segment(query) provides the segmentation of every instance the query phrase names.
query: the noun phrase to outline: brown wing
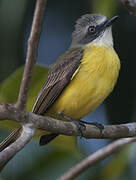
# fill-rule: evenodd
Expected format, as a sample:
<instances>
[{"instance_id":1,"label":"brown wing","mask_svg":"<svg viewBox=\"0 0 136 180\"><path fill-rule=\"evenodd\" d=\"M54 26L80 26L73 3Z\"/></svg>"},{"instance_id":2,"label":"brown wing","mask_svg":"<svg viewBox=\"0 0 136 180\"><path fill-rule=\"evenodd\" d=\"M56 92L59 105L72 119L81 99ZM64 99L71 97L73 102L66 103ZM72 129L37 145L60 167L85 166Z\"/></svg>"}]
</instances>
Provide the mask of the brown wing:
<instances>
[{"instance_id":1,"label":"brown wing","mask_svg":"<svg viewBox=\"0 0 136 180\"><path fill-rule=\"evenodd\" d=\"M36 101L33 108L33 112L41 115L45 113L48 109L55 101L57 98L68 84L70 81L72 76L80 64L83 54L83 49L81 48L74 48L76 49L71 49L69 50L57 60L51 68L49 72L46 80L43 86L40 91ZM18 129L7 137L1 144L0 142L0 151L4 149L8 146L13 142L15 141L15 137L18 137L20 130L20 128ZM46 135L41 137L40 144L41 145L47 144L48 143L56 137L59 135L57 134L51 133L53 134Z\"/></svg>"},{"instance_id":2,"label":"brown wing","mask_svg":"<svg viewBox=\"0 0 136 180\"><path fill-rule=\"evenodd\" d=\"M64 54L65 55L60 56L58 60L52 66L47 76L47 78L43 86L40 91L36 101L33 108L32 112L42 115L43 114L48 110L67 85L68 85L70 81L72 76L76 70L79 66L83 55L83 49L81 48L74 48L69 50Z\"/></svg>"}]
</instances>

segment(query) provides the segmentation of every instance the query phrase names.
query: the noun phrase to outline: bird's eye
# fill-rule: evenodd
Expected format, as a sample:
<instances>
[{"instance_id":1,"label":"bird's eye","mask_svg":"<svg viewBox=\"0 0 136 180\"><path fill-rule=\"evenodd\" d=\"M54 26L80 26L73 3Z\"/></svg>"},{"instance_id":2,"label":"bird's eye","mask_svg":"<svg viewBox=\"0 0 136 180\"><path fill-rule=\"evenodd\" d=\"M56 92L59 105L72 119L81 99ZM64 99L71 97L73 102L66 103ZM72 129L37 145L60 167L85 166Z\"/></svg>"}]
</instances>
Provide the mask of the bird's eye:
<instances>
[{"instance_id":1,"label":"bird's eye","mask_svg":"<svg viewBox=\"0 0 136 180\"><path fill-rule=\"evenodd\" d=\"M89 26L88 31L90 33L94 33L95 31L95 27L93 26Z\"/></svg>"}]
</instances>

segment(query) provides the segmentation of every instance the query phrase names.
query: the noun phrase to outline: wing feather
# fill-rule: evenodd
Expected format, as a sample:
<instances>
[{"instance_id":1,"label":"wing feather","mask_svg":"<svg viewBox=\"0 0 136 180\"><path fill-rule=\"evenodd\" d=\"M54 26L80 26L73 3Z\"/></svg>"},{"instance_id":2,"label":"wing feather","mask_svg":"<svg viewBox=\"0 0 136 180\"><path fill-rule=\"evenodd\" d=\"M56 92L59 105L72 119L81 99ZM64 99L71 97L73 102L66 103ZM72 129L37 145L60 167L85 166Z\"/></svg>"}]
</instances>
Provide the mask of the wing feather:
<instances>
[{"instance_id":1,"label":"wing feather","mask_svg":"<svg viewBox=\"0 0 136 180\"><path fill-rule=\"evenodd\" d=\"M75 48L67 51L64 55L60 56L58 60L52 66L47 76L47 78L43 86L40 91L32 111L37 114L44 114L51 106L62 92L67 85L68 85L70 81L72 76L79 66L83 55L83 49L81 48Z\"/></svg>"}]
</instances>

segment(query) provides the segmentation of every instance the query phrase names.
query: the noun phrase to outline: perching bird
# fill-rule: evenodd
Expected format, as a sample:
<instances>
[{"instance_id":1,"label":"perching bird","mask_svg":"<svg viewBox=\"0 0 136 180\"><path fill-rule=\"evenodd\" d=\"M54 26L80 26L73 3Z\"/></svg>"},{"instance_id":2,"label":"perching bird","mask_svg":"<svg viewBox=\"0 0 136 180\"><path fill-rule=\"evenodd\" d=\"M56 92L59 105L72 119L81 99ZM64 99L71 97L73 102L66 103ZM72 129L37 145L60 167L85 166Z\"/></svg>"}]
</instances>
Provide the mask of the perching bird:
<instances>
[{"instance_id":1,"label":"perching bird","mask_svg":"<svg viewBox=\"0 0 136 180\"><path fill-rule=\"evenodd\" d=\"M118 77L120 67L120 63L119 58L115 51L113 47L113 43L111 27L112 23L116 20L118 16L115 16L111 18L107 18L100 14L87 14L82 16L78 19L76 23L74 32L72 34L72 41L70 46L68 50L61 56L58 59L51 67L48 73L47 78L43 86L40 91L32 111L34 113L45 116L49 116L60 120L65 118L60 118L60 114L64 114L64 117L68 117L77 120L79 120L90 113L99 105L100 105L113 89ZM47 132L49 133L41 137L40 144L42 145L46 144L59 135L57 134ZM8 139L12 140L12 136Z\"/></svg>"}]
</instances>

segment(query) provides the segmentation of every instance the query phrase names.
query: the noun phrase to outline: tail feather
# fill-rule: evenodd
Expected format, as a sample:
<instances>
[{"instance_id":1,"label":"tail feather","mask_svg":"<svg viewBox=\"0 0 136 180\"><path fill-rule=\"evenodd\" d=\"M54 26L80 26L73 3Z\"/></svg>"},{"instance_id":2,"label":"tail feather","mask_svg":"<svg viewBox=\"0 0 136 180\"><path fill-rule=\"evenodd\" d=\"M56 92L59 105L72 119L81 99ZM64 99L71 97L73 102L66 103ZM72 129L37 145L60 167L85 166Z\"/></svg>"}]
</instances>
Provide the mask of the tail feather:
<instances>
[{"instance_id":1,"label":"tail feather","mask_svg":"<svg viewBox=\"0 0 136 180\"><path fill-rule=\"evenodd\" d=\"M20 130L22 129L20 126L19 128L14 130L12 133L1 142L0 143L0 152L2 151L11 144L16 141L16 140L20 135ZM60 134L52 133L50 134L41 136L39 143L40 147L41 146L48 144L50 142Z\"/></svg>"},{"instance_id":2,"label":"tail feather","mask_svg":"<svg viewBox=\"0 0 136 180\"><path fill-rule=\"evenodd\" d=\"M46 145L47 144L59 135L60 134L52 133L50 134L41 136L39 143L40 146Z\"/></svg>"},{"instance_id":3,"label":"tail feather","mask_svg":"<svg viewBox=\"0 0 136 180\"><path fill-rule=\"evenodd\" d=\"M19 137L21 128L20 126L18 129L16 129L7 137L0 143L0 153L2 151L11 144L15 141L17 141L15 140Z\"/></svg>"}]
</instances>

